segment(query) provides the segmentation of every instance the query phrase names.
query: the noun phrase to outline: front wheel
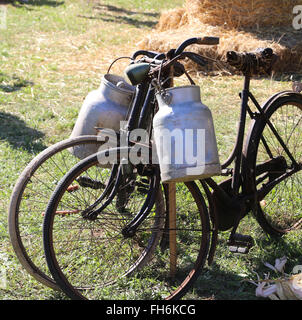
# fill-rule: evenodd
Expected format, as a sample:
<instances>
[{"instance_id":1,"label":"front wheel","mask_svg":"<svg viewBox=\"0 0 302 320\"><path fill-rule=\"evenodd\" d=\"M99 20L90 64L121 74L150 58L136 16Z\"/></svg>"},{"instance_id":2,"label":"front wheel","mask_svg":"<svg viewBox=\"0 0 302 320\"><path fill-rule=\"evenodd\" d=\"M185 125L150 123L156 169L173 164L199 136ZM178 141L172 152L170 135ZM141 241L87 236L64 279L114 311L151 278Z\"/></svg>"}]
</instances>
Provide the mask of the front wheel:
<instances>
[{"instance_id":1,"label":"front wheel","mask_svg":"<svg viewBox=\"0 0 302 320\"><path fill-rule=\"evenodd\" d=\"M301 171L302 163L302 96L297 94L291 94L291 95L280 97L264 109L264 117L269 120L270 124L265 121L263 117L256 121L249 136L246 155L247 162L250 164L248 179L249 192L256 194L255 216L262 228L268 233L274 236L280 236L290 231L302 229L302 175Z\"/></svg>"},{"instance_id":2,"label":"front wheel","mask_svg":"<svg viewBox=\"0 0 302 320\"><path fill-rule=\"evenodd\" d=\"M163 195L161 187L157 188L157 196L155 205L131 237L125 236L123 232L125 226L129 224L140 210L148 204L150 192L154 192L154 188L150 182L155 179L159 179L158 166L154 167L153 178L150 170L148 177L141 176L136 172L135 181L128 185L121 184L119 190L131 186L131 190L124 199L122 209L118 200L119 191L109 204L92 220L83 218L82 213L88 207L97 199L98 193L93 190L78 194L66 191L72 186L76 185L79 178L84 174L92 179L98 178L98 162L104 156L106 152L97 155L83 161L76 166L62 179L52 196L46 211L44 223L44 245L47 263L54 278L62 290L72 299L85 299L94 300L109 299L124 300L177 299L183 296L198 276L206 260L208 249L210 229L207 209L198 188L194 183L176 185L177 195L176 207L177 215L176 227L172 229L166 223L166 213L163 206ZM175 238L177 256L173 256L174 266L174 273L172 277L170 268L171 248L169 235L173 231ZM61 215L62 212L75 212L69 215Z\"/></svg>"}]
</instances>

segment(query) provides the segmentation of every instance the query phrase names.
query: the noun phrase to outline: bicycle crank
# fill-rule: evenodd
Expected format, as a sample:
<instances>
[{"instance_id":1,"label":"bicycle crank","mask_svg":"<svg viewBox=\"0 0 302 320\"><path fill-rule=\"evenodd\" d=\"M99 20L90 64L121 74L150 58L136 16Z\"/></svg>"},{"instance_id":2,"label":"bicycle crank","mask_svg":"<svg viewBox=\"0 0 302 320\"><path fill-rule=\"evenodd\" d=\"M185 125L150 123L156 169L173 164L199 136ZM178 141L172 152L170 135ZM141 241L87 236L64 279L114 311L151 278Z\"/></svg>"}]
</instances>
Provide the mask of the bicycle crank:
<instances>
[{"instance_id":1,"label":"bicycle crank","mask_svg":"<svg viewBox=\"0 0 302 320\"><path fill-rule=\"evenodd\" d=\"M218 218L218 229L221 231L225 231L233 227L237 224L238 220L244 217L248 213L249 209L245 204L244 200L239 198L235 198L231 196L232 192L232 179L228 179L217 185L217 187L212 192L213 206L215 211ZM222 192L223 193L229 196L228 199L224 196L222 196Z\"/></svg>"}]
</instances>

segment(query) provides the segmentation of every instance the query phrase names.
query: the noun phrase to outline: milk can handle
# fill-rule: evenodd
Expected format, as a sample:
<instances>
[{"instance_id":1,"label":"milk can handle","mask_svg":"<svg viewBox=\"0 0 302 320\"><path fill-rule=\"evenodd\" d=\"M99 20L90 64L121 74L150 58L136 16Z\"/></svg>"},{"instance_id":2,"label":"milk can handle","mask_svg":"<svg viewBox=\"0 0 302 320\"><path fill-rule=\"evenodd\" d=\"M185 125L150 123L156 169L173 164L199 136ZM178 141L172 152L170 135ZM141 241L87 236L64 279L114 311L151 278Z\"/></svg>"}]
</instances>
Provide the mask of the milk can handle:
<instances>
[{"instance_id":1,"label":"milk can handle","mask_svg":"<svg viewBox=\"0 0 302 320\"><path fill-rule=\"evenodd\" d=\"M118 60L123 59L127 59L134 60L130 57L126 56L121 56L123 57L120 57L114 60L110 65L107 71L107 73L108 75L114 63L116 63Z\"/></svg>"}]
</instances>

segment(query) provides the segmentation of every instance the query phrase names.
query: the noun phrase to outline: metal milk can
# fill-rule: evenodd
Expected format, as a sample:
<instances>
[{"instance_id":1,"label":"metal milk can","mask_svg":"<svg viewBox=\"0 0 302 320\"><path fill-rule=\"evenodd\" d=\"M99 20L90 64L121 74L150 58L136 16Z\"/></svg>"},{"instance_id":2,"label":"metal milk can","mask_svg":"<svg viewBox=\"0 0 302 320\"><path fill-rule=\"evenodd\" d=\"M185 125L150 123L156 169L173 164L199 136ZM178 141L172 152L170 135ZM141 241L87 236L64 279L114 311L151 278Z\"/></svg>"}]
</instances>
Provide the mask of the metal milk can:
<instances>
[{"instance_id":1,"label":"metal milk can","mask_svg":"<svg viewBox=\"0 0 302 320\"><path fill-rule=\"evenodd\" d=\"M154 135L156 150L161 172L161 178L163 182L191 181L192 180L201 179L220 174L221 170L218 153L213 121L211 112L208 107L201 102L200 95L200 87L193 85L169 88L156 95L157 101L159 106L159 110L154 117L153 121Z\"/></svg>"},{"instance_id":2,"label":"metal milk can","mask_svg":"<svg viewBox=\"0 0 302 320\"><path fill-rule=\"evenodd\" d=\"M128 110L134 96L135 87L127 83L122 77L111 74L106 74L103 77L99 88L89 93L85 99L81 108L76 122L70 137L75 137L83 135L97 135L97 131L96 127L108 129L112 129L119 132L120 128L120 121L125 120ZM96 152L97 152L97 145L90 144L83 146L74 147L69 151L78 158L82 159Z\"/></svg>"}]
</instances>

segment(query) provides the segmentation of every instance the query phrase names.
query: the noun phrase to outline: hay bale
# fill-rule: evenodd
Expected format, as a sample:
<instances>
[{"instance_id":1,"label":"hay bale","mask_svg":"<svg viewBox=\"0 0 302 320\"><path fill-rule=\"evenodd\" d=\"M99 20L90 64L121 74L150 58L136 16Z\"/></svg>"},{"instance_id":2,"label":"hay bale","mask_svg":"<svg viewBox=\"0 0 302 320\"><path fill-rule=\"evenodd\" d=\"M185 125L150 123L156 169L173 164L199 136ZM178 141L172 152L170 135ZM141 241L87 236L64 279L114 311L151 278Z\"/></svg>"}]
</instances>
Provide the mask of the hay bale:
<instances>
[{"instance_id":1,"label":"hay bale","mask_svg":"<svg viewBox=\"0 0 302 320\"><path fill-rule=\"evenodd\" d=\"M166 52L172 48L176 48L182 41L188 38L198 36L216 36L220 37L220 44L216 46L202 46L194 45L190 46L189 50L208 57L212 59L216 59L222 61L225 59L226 52L232 50L242 52L254 51L261 48L271 47L278 56L278 60L274 67L274 73L286 73L295 72L302 73L302 43L292 40L300 37L299 32L288 29L278 29L273 36L271 29L266 33L261 31L257 34L251 32L232 30L227 30L222 27L216 27L205 24L200 24L196 27L183 26L175 30L168 30L161 32L153 31L138 44L139 48L149 50L154 50L160 52ZM223 73L225 71L235 73L235 69L229 68L226 64L210 64L207 69L202 71L209 73L218 71ZM187 61L185 64L191 71L202 70L193 63ZM282 33L287 33L287 38L280 39ZM221 70L222 65L227 70Z\"/></svg>"},{"instance_id":2,"label":"hay bale","mask_svg":"<svg viewBox=\"0 0 302 320\"><path fill-rule=\"evenodd\" d=\"M301 1L297 0L227 0L186 0L184 7L186 12L187 12L189 21L194 22L195 19L207 24L225 26L225 27L234 28L270 26L287 26L291 25L293 17L292 10L295 5L301 4Z\"/></svg>"},{"instance_id":3,"label":"hay bale","mask_svg":"<svg viewBox=\"0 0 302 320\"><path fill-rule=\"evenodd\" d=\"M188 24L188 16L185 8L176 8L178 9L167 10L169 11L164 11L161 15L158 23L156 27L158 31L162 31L174 29L178 28L184 25Z\"/></svg>"},{"instance_id":4,"label":"hay bale","mask_svg":"<svg viewBox=\"0 0 302 320\"><path fill-rule=\"evenodd\" d=\"M226 52L230 50L239 51L254 51L258 48L271 47L279 57L274 69L276 73L293 72L302 73L302 54L301 31L295 31L292 27L292 8L301 2L301 0L187 0L182 8L170 10L162 14L155 30L139 43L139 48L164 52L176 47L185 39L197 36L220 36L220 44L216 46L192 46L191 50L214 59L224 59ZM216 71L222 67L211 63L207 71ZM186 63L191 69L196 69L196 64Z\"/></svg>"}]
</instances>

